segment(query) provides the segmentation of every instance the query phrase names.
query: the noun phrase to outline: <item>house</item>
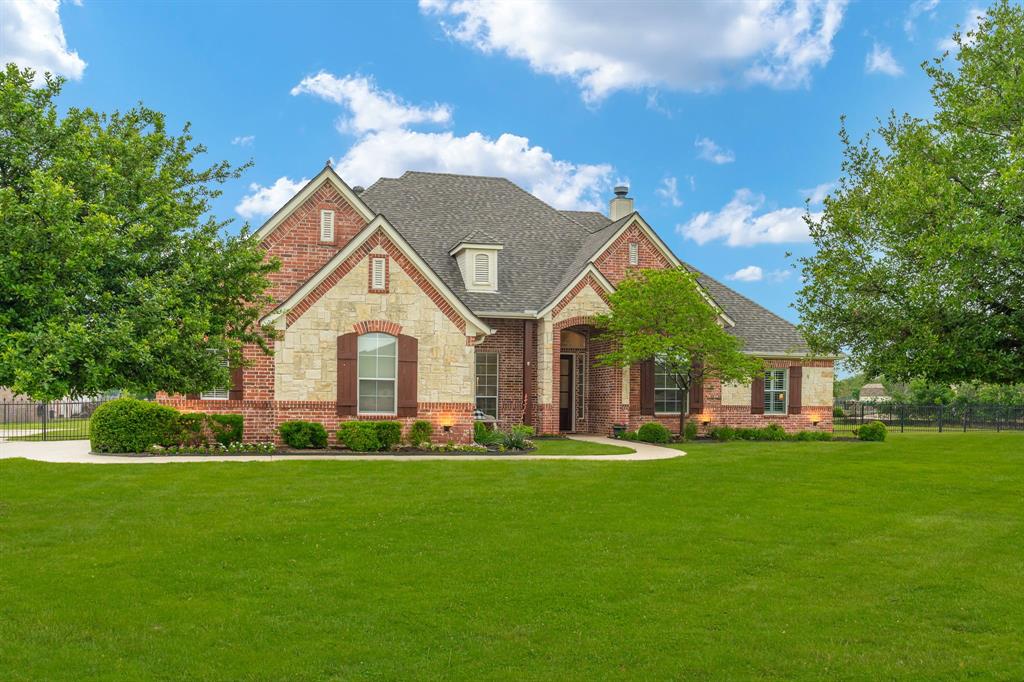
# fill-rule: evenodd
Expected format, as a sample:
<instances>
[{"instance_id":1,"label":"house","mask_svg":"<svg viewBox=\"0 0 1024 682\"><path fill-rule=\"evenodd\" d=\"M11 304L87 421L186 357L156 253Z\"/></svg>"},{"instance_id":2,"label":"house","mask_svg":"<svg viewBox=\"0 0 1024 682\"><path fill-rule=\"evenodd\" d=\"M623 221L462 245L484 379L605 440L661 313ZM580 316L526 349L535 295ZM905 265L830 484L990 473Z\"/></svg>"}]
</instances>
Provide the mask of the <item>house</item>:
<instances>
[{"instance_id":1,"label":"house","mask_svg":"<svg viewBox=\"0 0 1024 682\"><path fill-rule=\"evenodd\" d=\"M881 383L868 383L863 386L859 393L859 401L874 403L891 401L892 398Z\"/></svg>"},{"instance_id":2,"label":"house","mask_svg":"<svg viewBox=\"0 0 1024 682\"><path fill-rule=\"evenodd\" d=\"M253 235L283 266L271 278L275 305L262 319L280 332L273 357L247 348L248 366L234 370L231 388L200 395L161 397L162 401L185 410L244 413L247 439L271 439L276 425L290 419L314 419L333 431L343 419L431 420L438 439L471 441L475 410L495 417L502 424L530 423L539 433L578 432L608 433L614 423L634 427L654 419L676 431L679 410L687 410L704 426L781 424L788 430L831 429L833 360L810 357L803 339L793 325L702 273L698 280L728 331L745 341L745 351L766 359L768 371L752 385L721 385L712 379L681 396L653 361L623 370L596 365L595 358L608 348L591 323L596 314L607 311L608 295L632 268L686 267L634 209L626 187L617 188L607 216L595 211L559 211L503 178L416 172L379 180L368 188L350 187L327 165Z\"/></svg>"}]
</instances>

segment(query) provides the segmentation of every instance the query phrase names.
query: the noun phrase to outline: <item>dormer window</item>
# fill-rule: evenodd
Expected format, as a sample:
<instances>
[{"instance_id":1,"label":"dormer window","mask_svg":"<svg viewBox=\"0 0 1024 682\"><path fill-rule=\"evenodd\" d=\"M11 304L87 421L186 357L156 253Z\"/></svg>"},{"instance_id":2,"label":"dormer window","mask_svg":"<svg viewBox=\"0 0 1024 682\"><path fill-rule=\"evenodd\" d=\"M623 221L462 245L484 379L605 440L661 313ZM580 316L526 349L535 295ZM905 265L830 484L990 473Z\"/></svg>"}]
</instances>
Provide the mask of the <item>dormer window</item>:
<instances>
[{"instance_id":1,"label":"dormer window","mask_svg":"<svg viewBox=\"0 0 1024 682\"><path fill-rule=\"evenodd\" d=\"M469 235L451 249L448 254L455 258L462 274L467 291L478 292L497 292L499 252L504 248L492 238L479 231Z\"/></svg>"},{"instance_id":2,"label":"dormer window","mask_svg":"<svg viewBox=\"0 0 1024 682\"><path fill-rule=\"evenodd\" d=\"M478 285L487 285L490 281L490 256L486 253L476 253L474 257L474 283Z\"/></svg>"},{"instance_id":3,"label":"dormer window","mask_svg":"<svg viewBox=\"0 0 1024 682\"><path fill-rule=\"evenodd\" d=\"M320 241L325 242L334 242L334 210L320 210Z\"/></svg>"}]
</instances>

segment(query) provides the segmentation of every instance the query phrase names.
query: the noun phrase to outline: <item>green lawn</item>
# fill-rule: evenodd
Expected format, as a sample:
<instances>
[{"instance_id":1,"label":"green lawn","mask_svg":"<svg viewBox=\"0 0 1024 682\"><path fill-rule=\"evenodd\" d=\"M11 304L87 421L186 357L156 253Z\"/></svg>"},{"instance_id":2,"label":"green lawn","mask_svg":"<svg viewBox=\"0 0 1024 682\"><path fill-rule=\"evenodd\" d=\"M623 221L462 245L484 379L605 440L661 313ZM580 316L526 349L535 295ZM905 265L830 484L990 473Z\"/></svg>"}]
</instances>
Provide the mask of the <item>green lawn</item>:
<instances>
[{"instance_id":1,"label":"green lawn","mask_svg":"<svg viewBox=\"0 0 1024 682\"><path fill-rule=\"evenodd\" d=\"M63 465L0 459L0 677L7 679L470 679L1024 679L1024 434L891 435L889 442L693 444L685 458L650 462L524 461L384 462L334 461L119 465Z\"/></svg>"},{"instance_id":2,"label":"green lawn","mask_svg":"<svg viewBox=\"0 0 1024 682\"><path fill-rule=\"evenodd\" d=\"M606 455L631 453L635 451L633 448L613 445L590 443L572 439L538 439L534 441L536 448L531 454L542 455Z\"/></svg>"}]
</instances>

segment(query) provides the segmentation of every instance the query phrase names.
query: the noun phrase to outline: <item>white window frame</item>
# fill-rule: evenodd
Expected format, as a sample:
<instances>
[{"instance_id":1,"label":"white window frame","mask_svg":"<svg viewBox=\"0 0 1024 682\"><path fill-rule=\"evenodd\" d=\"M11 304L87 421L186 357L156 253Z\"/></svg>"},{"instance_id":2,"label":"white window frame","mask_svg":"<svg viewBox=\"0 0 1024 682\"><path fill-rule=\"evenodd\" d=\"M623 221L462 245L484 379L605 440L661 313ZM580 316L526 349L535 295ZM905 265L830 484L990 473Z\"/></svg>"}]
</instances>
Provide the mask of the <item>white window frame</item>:
<instances>
[{"instance_id":1,"label":"white window frame","mask_svg":"<svg viewBox=\"0 0 1024 682\"><path fill-rule=\"evenodd\" d=\"M475 253L473 260L473 279L474 285L491 285L491 265L490 261L491 255L487 253ZM484 278L480 279L483 272Z\"/></svg>"},{"instance_id":2,"label":"white window frame","mask_svg":"<svg viewBox=\"0 0 1024 682\"><path fill-rule=\"evenodd\" d=\"M335 213L333 210L323 209L320 212L320 242L335 242Z\"/></svg>"},{"instance_id":3,"label":"white window frame","mask_svg":"<svg viewBox=\"0 0 1024 682\"><path fill-rule=\"evenodd\" d=\"M356 356L357 372L357 413L361 415L397 415L398 383L398 337L380 332L372 332L367 334L360 335L357 340L357 352ZM362 369L361 356L362 352L361 347L364 339L381 336L393 339L395 351L393 377L364 376ZM362 381L389 382L393 383L393 401L391 410L369 410L363 409ZM375 354L376 358L382 357Z\"/></svg>"},{"instance_id":4,"label":"white window frame","mask_svg":"<svg viewBox=\"0 0 1024 682\"><path fill-rule=\"evenodd\" d=\"M495 351L477 351L475 362L475 396L474 403L476 409L479 409L479 398L493 399L495 407L494 414L487 415L495 418L499 418L500 398L500 354ZM481 394L479 384L479 362L482 355L493 355L495 368L494 375L495 384L494 391L494 395Z\"/></svg>"},{"instance_id":5,"label":"white window frame","mask_svg":"<svg viewBox=\"0 0 1024 682\"><path fill-rule=\"evenodd\" d=\"M628 256L630 265L635 266L639 264L639 251L637 242L629 242L628 248L629 252Z\"/></svg>"},{"instance_id":6,"label":"white window frame","mask_svg":"<svg viewBox=\"0 0 1024 682\"><path fill-rule=\"evenodd\" d=\"M788 369L784 368L774 368L766 371L764 378L764 390L762 398L764 409L764 414L769 415L784 415L788 413L789 389L788 391L789 375ZM781 409L776 409L776 405L779 401L771 396L777 393L782 393ZM779 388L779 377L781 377L781 388Z\"/></svg>"},{"instance_id":7,"label":"white window frame","mask_svg":"<svg viewBox=\"0 0 1024 682\"><path fill-rule=\"evenodd\" d=\"M371 270L370 289L373 291L385 291L387 282L387 265L385 257L371 257ZM379 276L379 285L378 282L378 274Z\"/></svg>"},{"instance_id":8,"label":"white window frame","mask_svg":"<svg viewBox=\"0 0 1024 682\"><path fill-rule=\"evenodd\" d=\"M230 400L230 387L225 388L213 389L200 393L200 399L205 400ZM221 361L221 366L226 367L230 367L228 357L223 357Z\"/></svg>"},{"instance_id":9,"label":"white window frame","mask_svg":"<svg viewBox=\"0 0 1024 682\"><path fill-rule=\"evenodd\" d=\"M657 408L659 391L676 391L681 393L678 400L681 410L689 411L689 392L677 387L673 388L658 388L658 375L668 375L669 373L665 371L659 371L659 367L662 363L661 359L655 358L654 378L655 406L655 415L680 415L681 411L659 411Z\"/></svg>"}]
</instances>

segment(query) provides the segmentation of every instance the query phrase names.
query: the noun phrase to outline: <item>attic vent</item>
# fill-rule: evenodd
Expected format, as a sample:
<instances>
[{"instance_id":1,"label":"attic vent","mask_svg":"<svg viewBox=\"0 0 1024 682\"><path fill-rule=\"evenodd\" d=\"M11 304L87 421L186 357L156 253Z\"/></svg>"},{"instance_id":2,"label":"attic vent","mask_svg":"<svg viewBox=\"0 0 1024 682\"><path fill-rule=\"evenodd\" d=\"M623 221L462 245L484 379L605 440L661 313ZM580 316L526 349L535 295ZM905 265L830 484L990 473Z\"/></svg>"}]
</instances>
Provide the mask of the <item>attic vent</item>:
<instances>
[{"instance_id":1,"label":"attic vent","mask_svg":"<svg viewBox=\"0 0 1024 682\"><path fill-rule=\"evenodd\" d=\"M334 211L330 210L321 210L320 215L320 240L324 242L334 242Z\"/></svg>"},{"instance_id":2,"label":"attic vent","mask_svg":"<svg viewBox=\"0 0 1024 682\"><path fill-rule=\"evenodd\" d=\"M480 253L475 256L474 262L475 268L474 273L474 284L488 284L490 279L490 269L489 254Z\"/></svg>"},{"instance_id":3,"label":"attic vent","mask_svg":"<svg viewBox=\"0 0 1024 682\"><path fill-rule=\"evenodd\" d=\"M629 242L629 264L634 266L638 264L639 260L638 255L638 244L635 242Z\"/></svg>"},{"instance_id":4,"label":"attic vent","mask_svg":"<svg viewBox=\"0 0 1024 682\"><path fill-rule=\"evenodd\" d=\"M372 265L371 284L371 289L376 290L381 290L385 289L385 270L386 262L384 258L374 258L370 260Z\"/></svg>"}]
</instances>

